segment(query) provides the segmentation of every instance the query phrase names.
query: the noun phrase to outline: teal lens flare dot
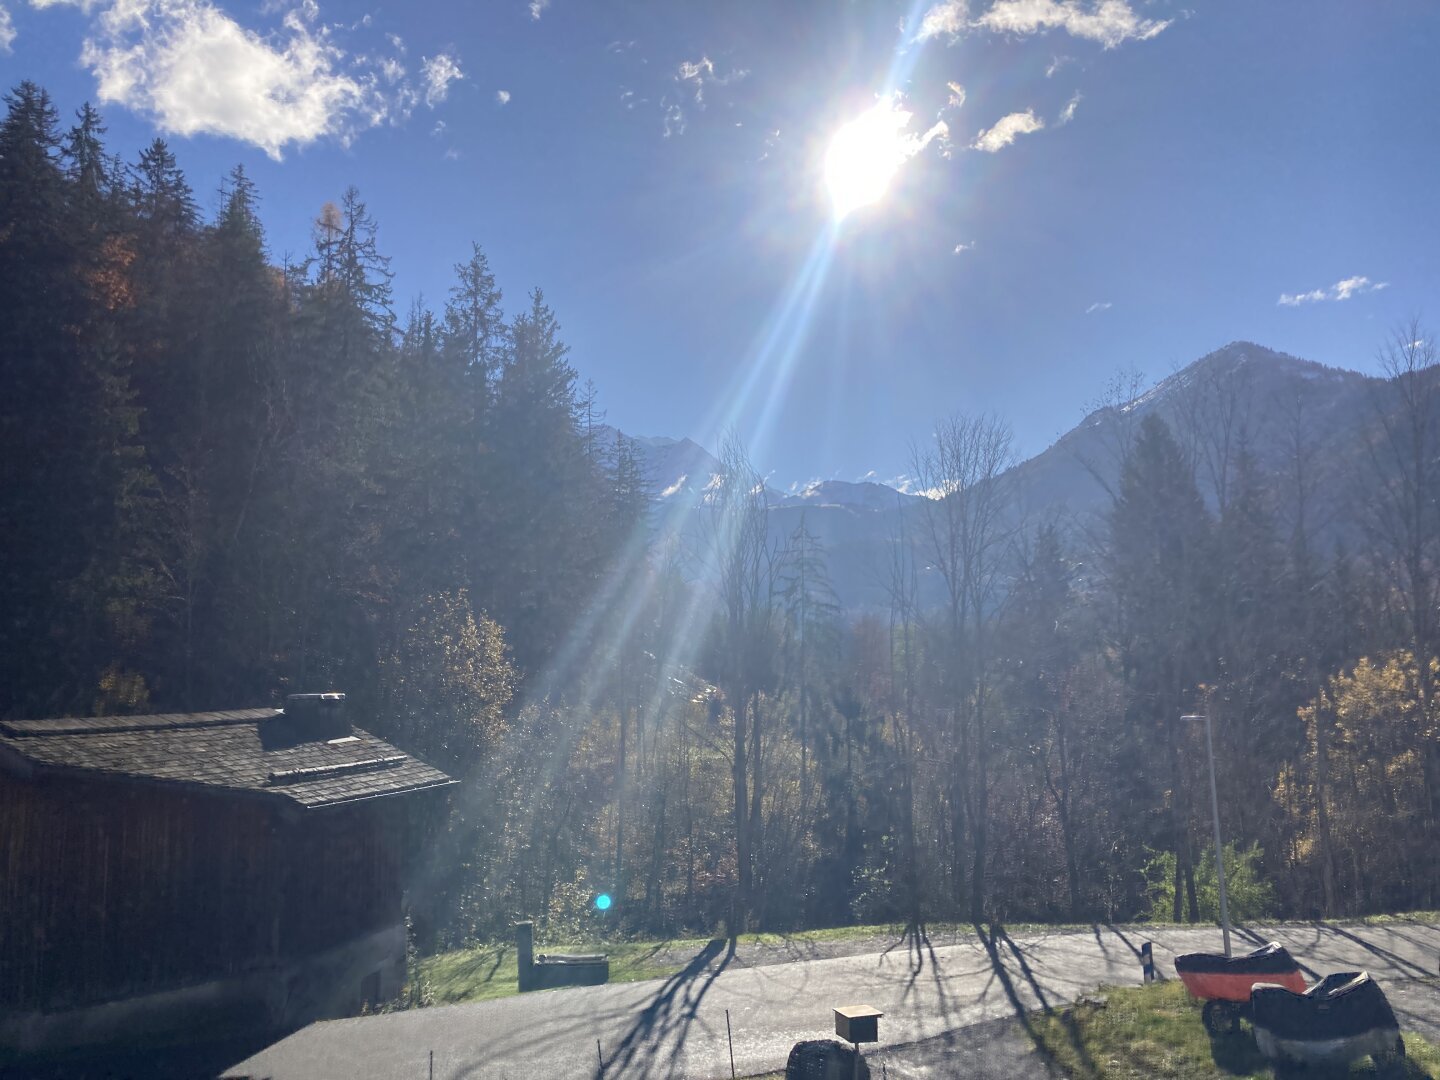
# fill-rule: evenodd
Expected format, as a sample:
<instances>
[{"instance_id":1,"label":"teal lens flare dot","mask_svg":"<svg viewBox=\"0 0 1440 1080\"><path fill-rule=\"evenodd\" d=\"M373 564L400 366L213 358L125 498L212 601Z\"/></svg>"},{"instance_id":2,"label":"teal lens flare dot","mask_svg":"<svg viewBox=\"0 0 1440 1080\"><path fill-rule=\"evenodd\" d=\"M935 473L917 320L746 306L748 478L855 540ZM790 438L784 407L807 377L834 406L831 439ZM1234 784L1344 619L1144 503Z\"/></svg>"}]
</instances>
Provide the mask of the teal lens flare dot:
<instances>
[{"instance_id":1,"label":"teal lens flare dot","mask_svg":"<svg viewBox=\"0 0 1440 1080\"><path fill-rule=\"evenodd\" d=\"M612 899L609 894L603 893L596 897L594 902L597 910L602 911L608 910L612 905Z\"/></svg>"}]
</instances>

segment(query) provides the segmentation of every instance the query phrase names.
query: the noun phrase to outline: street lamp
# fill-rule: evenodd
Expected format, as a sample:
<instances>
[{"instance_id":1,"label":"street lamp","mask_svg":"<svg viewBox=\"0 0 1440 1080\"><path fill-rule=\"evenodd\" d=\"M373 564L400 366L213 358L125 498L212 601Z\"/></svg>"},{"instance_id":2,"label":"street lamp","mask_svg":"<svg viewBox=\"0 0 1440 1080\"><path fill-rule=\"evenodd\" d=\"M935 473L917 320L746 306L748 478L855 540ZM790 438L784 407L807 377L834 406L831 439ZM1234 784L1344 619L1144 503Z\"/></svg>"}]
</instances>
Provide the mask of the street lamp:
<instances>
[{"instance_id":1,"label":"street lamp","mask_svg":"<svg viewBox=\"0 0 1440 1080\"><path fill-rule=\"evenodd\" d=\"M1216 782L1211 719L1207 710L1206 714L1187 714L1180 717L1182 721L1204 720L1206 727L1206 740L1215 837L1216 867L1219 896L1220 918L1223 934L1225 956L1232 956L1225 875Z\"/></svg>"}]
</instances>

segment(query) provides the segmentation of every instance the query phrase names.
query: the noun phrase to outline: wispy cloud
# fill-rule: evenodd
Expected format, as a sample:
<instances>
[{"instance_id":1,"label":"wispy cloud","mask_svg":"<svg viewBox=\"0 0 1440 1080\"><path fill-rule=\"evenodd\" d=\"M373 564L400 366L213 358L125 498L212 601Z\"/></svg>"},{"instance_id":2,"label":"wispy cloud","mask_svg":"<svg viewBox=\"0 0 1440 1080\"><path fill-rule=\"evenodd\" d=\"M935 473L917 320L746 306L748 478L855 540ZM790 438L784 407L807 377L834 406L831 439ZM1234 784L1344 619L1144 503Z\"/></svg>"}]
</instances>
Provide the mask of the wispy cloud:
<instances>
[{"instance_id":1,"label":"wispy cloud","mask_svg":"<svg viewBox=\"0 0 1440 1080\"><path fill-rule=\"evenodd\" d=\"M550 5L551 0L531 0L528 6L531 19L537 21L541 19L543 13Z\"/></svg>"},{"instance_id":2,"label":"wispy cloud","mask_svg":"<svg viewBox=\"0 0 1440 1080\"><path fill-rule=\"evenodd\" d=\"M444 101L448 95L451 82L462 80L464 76L455 59L447 53L441 53L434 57L422 59L422 68L425 84L424 96L427 106L433 108Z\"/></svg>"},{"instance_id":3,"label":"wispy cloud","mask_svg":"<svg viewBox=\"0 0 1440 1080\"><path fill-rule=\"evenodd\" d=\"M1062 55L1055 55L1045 70L1045 78L1052 78L1060 69L1074 60L1071 57Z\"/></svg>"},{"instance_id":4,"label":"wispy cloud","mask_svg":"<svg viewBox=\"0 0 1440 1080\"><path fill-rule=\"evenodd\" d=\"M1074 37L1097 42L1107 49L1114 48L1128 40L1145 40L1155 37L1171 24L1170 20L1147 19L1138 15L1125 0L1100 0L1087 4L1074 0L998 0L973 23L990 31L1024 36L1059 28Z\"/></svg>"},{"instance_id":5,"label":"wispy cloud","mask_svg":"<svg viewBox=\"0 0 1440 1080\"><path fill-rule=\"evenodd\" d=\"M406 70L403 64L396 58L388 57L381 60L379 66L380 74L389 85L396 85L405 77Z\"/></svg>"},{"instance_id":6,"label":"wispy cloud","mask_svg":"<svg viewBox=\"0 0 1440 1080\"><path fill-rule=\"evenodd\" d=\"M953 44L968 30L975 29L1024 36L1060 29L1074 37L1094 41L1109 49L1129 40L1144 40L1155 37L1170 25L1172 21L1143 18L1132 9L1128 0L998 0L975 19L969 19L969 0L939 0L925 11L914 40L923 41L944 36ZM1045 73L1052 76L1068 58L1056 57Z\"/></svg>"},{"instance_id":7,"label":"wispy cloud","mask_svg":"<svg viewBox=\"0 0 1440 1080\"><path fill-rule=\"evenodd\" d=\"M966 98L966 91L964 86L955 81L946 82L949 93L947 104L947 108L959 108L964 105Z\"/></svg>"},{"instance_id":8,"label":"wispy cloud","mask_svg":"<svg viewBox=\"0 0 1440 1080\"><path fill-rule=\"evenodd\" d=\"M686 122L684 112L678 105L672 104L666 106L663 118L663 137L668 138L677 135L683 135L686 129Z\"/></svg>"},{"instance_id":9,"label":"wispy cloud","mask_svg":"<svg viewBox=\"0 0 1440 1080\"><path fill-rule=\"evenodd\" d=\"M958 243L954 246L953 253L957 255L973 250L976 244L972 241L970 242L962 242Z\"/></svg>"},{"instance_id":10,"label":"wispy cloud","mask_svg":"<svg viewBox=\"0 0 1440 1080\"><path fill-rule=\"evenodd\" d=\"M693 101L703 109L705 105L705 88L713 84L722 86L745 78L749 73L748 69L738 68L723 74L719 73L713 61L705 54L697 61L682 61L678 66L675 77L676 81L693 92Z\"/></svg>"},{"instance_id":11,"label":"wispy cloud","mask_svg":"<svg viewBox=\"0 0 1440 1080\"><path fill-rule=\"evenodd\" d=\"M703 111L707 106L707 88L714 86L724 86L744 79L750 72L744 68L735 68L723 73L708 55L703 55L697 60L682 60L675 69L673 79L679 88L679 92L663 95L660 102L663 117L662 130L665 138L685 133L687 125L685 109L690 104ZM627 107L633 107L633 102L627 101Z\"/></svg>"},{"instance_id":12,"label":"wispy cloud","mask_svg":"<svg viewBox=\"0 0 1440 1080\"><path fill-rule=\"evenodd\" d=\"M1072 96L1066 104L1059 115L1056 122L1057 127L1064 126L1073 120L1079 104L1082 99L1082 95L1077 91Z\"/></svg>"},{"instance_id":13,"label":"wispy cloud","mask_svg":"<svg viewBox=\"0 0 1440 1080\"><path fill-rule=\"evenodd\" d=\"M922 41L943 35L953 39L957 38L968 25L968 0L943 0L932 5L923 15L916 39Z\"/></svg>"},{"instance_id":14,"label":"wispy cloud","mask_svg":"<svg viewBox=\"0 0 1440 1080\"><path fill-rule=\"evenodd\" d=\"M781 136L781 131L777 128L767 132L763 140L763 146L761 155L758 161L763 161L768 159L773 151L779 144Z\"/></svg>"},{"instance_id":15,"label":"wispy cloud","mask_svg":"<svg viewBox=\"0 0 1440 1080\"><path fill-rule=\"evenodd\" d=\"M1016 112L1003 117L992 127L979 133L971 144L971 148L990 153L994 153L1014 142L1018 136L1042 130L1045 126L1043 120L1035 116L1033 110L1028 109L1023 112Z\"/></svg>"},{"instance_id":16,"label":"wispy cloud","mask_svg":"<svg viewBox=\"0 0 1440 1080\"><path fill-rule=\"evenodd\" d=\"M0 4L0 52L11 53L16 34L10 13L6 7Z\"/></svg>"},{"instance_id":17,"label":"wispy cloud","mask_svg":"<svg viewBox=\"0 0 1440 1080\"><path fill-rule=\"evenodd\" d=\"M1105 311L1113 307L1112 303L1108 301L1096 302L1089 305L1085 310L1084 314L1088 315Z\"/></svg>"},{"instance_id":18,"label":"wispy cloud","mask_svg":"<svg viewBox=\"0 0 1440 1080\"><path fill-rule=\"evenodd\" d=\"M382 122L396 109L404 111L403 97L387 97L378 90L381 79L403 74L377 60L363 64L351 58L332 40L330 28L318 23L318 6L309 0L285 14L278 32L263 34L242 26L208 0L117 0L106 7L92 0L75 0L83 10L101 9L82 48L81 61L94 73L101 102L120 104L152 119L162 131L179 135L216 134L251 143L278 160L284 148L331 136L346 142L356 131ZM39 0L39 6L49 6L57 0Z\"/></svg>"},{"instance_id":19,"label":"wispy cloud","mask_svg":"<svg viewBox=\"0 0 1440 1080\"><path fill-rule=\"evenodd\" d=\"M1305 304L1329 301L1345 301L1357 295L1379 291L1388 287L1389 282L1373 282L1366 276L1354 276L1342 280L1327 288L1318 288L1306 292L1281 295L1276 303L1281 306L1300 306Z\"/></svg>"}]
</instances>

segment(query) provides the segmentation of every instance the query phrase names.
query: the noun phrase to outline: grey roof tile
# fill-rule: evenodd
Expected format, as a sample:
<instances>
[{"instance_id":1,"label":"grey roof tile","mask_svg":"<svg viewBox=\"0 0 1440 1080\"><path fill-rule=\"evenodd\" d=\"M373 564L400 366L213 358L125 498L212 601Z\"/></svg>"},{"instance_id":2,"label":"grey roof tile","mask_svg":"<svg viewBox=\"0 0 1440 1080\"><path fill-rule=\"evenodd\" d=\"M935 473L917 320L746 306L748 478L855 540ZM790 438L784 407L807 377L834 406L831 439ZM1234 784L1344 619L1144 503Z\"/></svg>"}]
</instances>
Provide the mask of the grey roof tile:
<instances>
[{"instance_id":1,"label":"grey roof tile","mask_svg":"<svg viewBox=\"0 0 1440 1080\"><path fill-rule=\"evenodd\" d=\"M249 710L144 716L15 721L0 721L0 745L41 768L77 769L115 777L170 782L263 794L312 808L418 790L454 783L447 775L357 727L350 737L336 740L299 742L276 738L275 718L284 715L276 709Z\"/></svg>"}]
</instances>

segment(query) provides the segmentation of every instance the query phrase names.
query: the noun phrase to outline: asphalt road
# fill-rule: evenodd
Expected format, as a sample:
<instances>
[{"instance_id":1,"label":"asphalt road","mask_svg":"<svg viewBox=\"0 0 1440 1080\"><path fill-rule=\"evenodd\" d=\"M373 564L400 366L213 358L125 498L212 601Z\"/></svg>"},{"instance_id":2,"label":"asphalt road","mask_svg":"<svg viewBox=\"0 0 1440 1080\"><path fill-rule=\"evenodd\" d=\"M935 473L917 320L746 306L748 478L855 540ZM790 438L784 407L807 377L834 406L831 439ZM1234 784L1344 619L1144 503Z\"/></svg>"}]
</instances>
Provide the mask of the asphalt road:
<instances>
[{"instance_id":1,"label":"asphalt road","mask_svg":"<svg viewBox=\"0 0 1440 1080\"><path fill-rule=\"evenodd\" d=\"M885 1011L879 1027L882 1048L931 1040L955 1029L1014 1017L1030 1010L1063 1005L1103 984L1139 983L1141 942L1152 940L1157 967L1172 978L1174 954L1221 949L1218 929L1181 930L1099 926L1084 932L1047 931L980 937L941 947L899 945L886 953L744 968L732 965L721 948L698 957L686 971L664 980L536 993L494 1001L324 1022L309 1026L228 1069L223 1076L301 1080L426 1080L433 1050L435 1080L631 1077L729 1078L726 1010L733 1033L736 1076L782 1069L794 1042L831 1034L833 1005L864 1003ZM1403 1026L1440 1037L1440 925L1403 923L1377 927L1297 924L1240 931L1235 950L1278 939L1290 949L1311 979L1335 970L1367 969L1385 986Z\"/></svg>"}]
</instances>

